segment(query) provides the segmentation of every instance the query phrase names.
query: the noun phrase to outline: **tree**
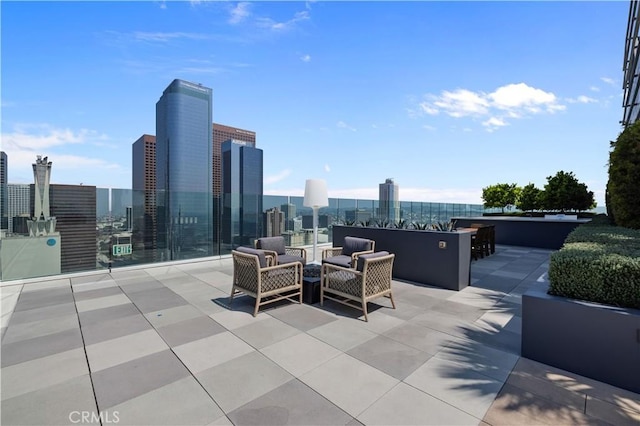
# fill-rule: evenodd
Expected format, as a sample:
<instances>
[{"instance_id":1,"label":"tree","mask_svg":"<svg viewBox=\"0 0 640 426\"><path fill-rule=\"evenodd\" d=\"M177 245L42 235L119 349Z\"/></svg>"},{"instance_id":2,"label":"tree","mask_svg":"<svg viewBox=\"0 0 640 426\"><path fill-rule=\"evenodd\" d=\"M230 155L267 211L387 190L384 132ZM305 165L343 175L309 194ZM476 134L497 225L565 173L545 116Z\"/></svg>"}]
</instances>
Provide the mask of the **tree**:
<instances>
[{"instance_id":1,"label":"tree","mask_svg":"<svg viewBox=\"0 0 640 426\"><path fill-rule=\"evenodd\" d=\"M519 195L516 205L517 208L523 211L529 211L536 210L540 209L542 203L541 202L542 191L540 189L536 188L534 184L530 183L522 188Z\"/></svg>"},{"instance_id":2,"label":"tree","mask_svg":"<svg viewBox=\"0 0 640 426\"><path fill-rule=\"evenodd\" d=\"M572 172L559 171L556 175L547 177L548 182L545 186L543 200L543 207L548 210L558 210L562 212L571 210L582 211L595 207L595 202L593 192L588 190L586 185L578 181Z\"/></svg>"},{"instance_id":3,"label":"tree","mask_svg":"<svg viewBox=\"0 0 640 426\"><path fill-rule=\"evenodd\" d=\"M504 184L491 185L483 189L482 198L483 199L485 208L501 208L503 214L506 207L508 210L515 205L520 190L515 183L513 184L508 184L504 183Z\"/></svg>"},{"instance_id":4,"label":"tree","mask_svg":"<svg viewBox=\"0 0 640 426\"><path fill-rule=\"evenodd\" d=\"M607 187L608 197L610 202L614 220L617 225L640 230L640 120L624 130L612 145L613 150L610 154L609 165L609 179Z\"/></svg>"}]
</instances>

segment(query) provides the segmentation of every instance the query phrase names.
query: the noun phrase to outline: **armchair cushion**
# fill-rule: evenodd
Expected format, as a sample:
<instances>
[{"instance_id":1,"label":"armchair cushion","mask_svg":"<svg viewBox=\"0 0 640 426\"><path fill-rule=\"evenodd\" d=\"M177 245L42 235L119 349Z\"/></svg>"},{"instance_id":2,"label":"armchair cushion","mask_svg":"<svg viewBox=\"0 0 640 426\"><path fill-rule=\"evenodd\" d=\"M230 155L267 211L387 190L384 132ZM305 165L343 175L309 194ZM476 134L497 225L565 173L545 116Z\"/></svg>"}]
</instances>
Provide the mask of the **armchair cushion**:
<instances>
[{"instance_id":1,"label":"armchair cushion","mask_svg":"<svg viewBox=\"0 0 640 426\"><path fill-rule=\"evenodd\" d=\"M278 264L285 264L295 262L300 262L304 265L306 264L306 260L299 256L292 255L286 254L280 255L279 253L278 258Z\"/></svg>"},{"instance_id":2,"label":"armchair cushion","mask_svg":"<svg viewBox=\"0 0 640 426\"><path fill-rule=\"evenodd\" d=\"M357 264L357 271L362 272L364 268L365 260L389 255L389 252L385 251L382 251L378 252L361 255L358 257Z\"/></svg>"},{"instance_id":3,"label":"armchair cushion","mask_svg":"<svg viewBox=\"0 0 640 426\"><path fill-rule=\"evenodd\" d=\"M371 240L362 238L346 236L344 239L344 243L342 247L342 254L350 257L352 253L371 250Z\"/></svg>"},{"instance_id":4,"label":"armchair cushion","mask_svg":"<svg viewBox=\"0 0 640 426\"><path fill-rule=\"evenodd\" d=\"M258 249L274 251L280 256L286 254L285 241L283 237L278 236L274 237L265 237L257 239L257 247Z\"/></svg>"},{"instance_id":5,"label":"armchair cushion","mask_svg":"<svg viewBox=\"0 0 640 426\"><path fill-rule=\"evenodd\" d=\"M255 249L247 247L239 247L235 250L244 253L256 255L258 257L259 261L260 268L264 268L268 266L266 256L264 251L263 250Z\"/></svg>"},{"instance_id":6,"label":"armchair cushion","mask_svg":"<svg viewBox=\"0 0 640 426\"><path fill-rule=\"evenodd\" d=\"M322 264L326 263L344 267L349 268L351 267L351 261L352 259L350 255L349 256L345 255L336 255L338 256L334 256L328 257L322 260Z\"/></svg>"}]
</instances>

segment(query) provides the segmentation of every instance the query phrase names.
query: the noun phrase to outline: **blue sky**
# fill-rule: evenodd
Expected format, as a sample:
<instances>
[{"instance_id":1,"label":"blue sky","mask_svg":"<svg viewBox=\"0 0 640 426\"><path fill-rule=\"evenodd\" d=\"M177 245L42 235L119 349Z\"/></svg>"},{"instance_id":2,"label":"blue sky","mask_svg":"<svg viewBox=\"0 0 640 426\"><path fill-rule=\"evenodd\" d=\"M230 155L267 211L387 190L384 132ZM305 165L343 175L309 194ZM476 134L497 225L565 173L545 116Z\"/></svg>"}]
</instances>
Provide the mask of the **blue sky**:
<instances>
[{"instance_id":1,"label":"blue sky","mask_svg":"<svg viewBox=\"0 0 640 426\"><path fill-rule=\"evenodd\" d=\"M32 183L31 163L41 154L53 161L52 182L120 188L131 188L131 144L144 133L155 134L155 105L167 85L177 77L213 88L214 122L256 131L258 147L264 150L264 194L303 195L305 178L326 178L330 197L378 199L378 184L391 177L399 186L401 201L481 203L481 188L498 183L536 184L540 189L557 170L571 171L595 193L599 206L604 205L609 143L621 132L622 64L629 2L250 2L6 2L1 1L1 147L9 157L9 183Z\"/></svg>"}]
</instances>

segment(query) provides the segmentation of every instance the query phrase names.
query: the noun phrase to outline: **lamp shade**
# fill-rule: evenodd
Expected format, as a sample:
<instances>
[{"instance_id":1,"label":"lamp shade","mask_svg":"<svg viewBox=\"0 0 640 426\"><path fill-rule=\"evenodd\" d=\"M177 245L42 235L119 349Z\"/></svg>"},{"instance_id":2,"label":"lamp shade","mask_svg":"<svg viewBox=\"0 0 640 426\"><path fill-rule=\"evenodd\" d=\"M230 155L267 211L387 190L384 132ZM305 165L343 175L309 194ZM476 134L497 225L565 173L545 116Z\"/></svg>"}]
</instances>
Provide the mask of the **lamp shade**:
<instances>
[{"instance_id":1,"label":"lamp shade","mask_svg":"<svg viewBox=\"0 0 640 426\"><path fill-rule=\"evenodd\" d=\"M306 207L324 207L328 206L328 196L326 182L320 179L307 179L305 186L305 192L303 204Z\"/></svg>"}]
</instances>

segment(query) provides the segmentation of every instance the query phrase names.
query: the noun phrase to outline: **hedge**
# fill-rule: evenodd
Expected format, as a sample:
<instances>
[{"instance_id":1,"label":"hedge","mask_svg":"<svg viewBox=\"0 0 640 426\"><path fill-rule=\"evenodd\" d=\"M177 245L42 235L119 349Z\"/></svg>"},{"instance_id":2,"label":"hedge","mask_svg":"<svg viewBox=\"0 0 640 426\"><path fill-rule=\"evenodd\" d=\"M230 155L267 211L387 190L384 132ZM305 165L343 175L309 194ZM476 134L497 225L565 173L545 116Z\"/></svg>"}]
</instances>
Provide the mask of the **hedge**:
<instances>
[{"instance_id":1,"label":"hedge","mask_svg":"<svg viewBox=\"0 0 640 426\"><path fill-rule=\"evenodd\" d=\"M640 309L640 231L620 227L585 224L578 227L568 235L562 248L558 251L551 254L549 272L550 287L549 294L622 307Z\"/></svg>"}]
</instances>

